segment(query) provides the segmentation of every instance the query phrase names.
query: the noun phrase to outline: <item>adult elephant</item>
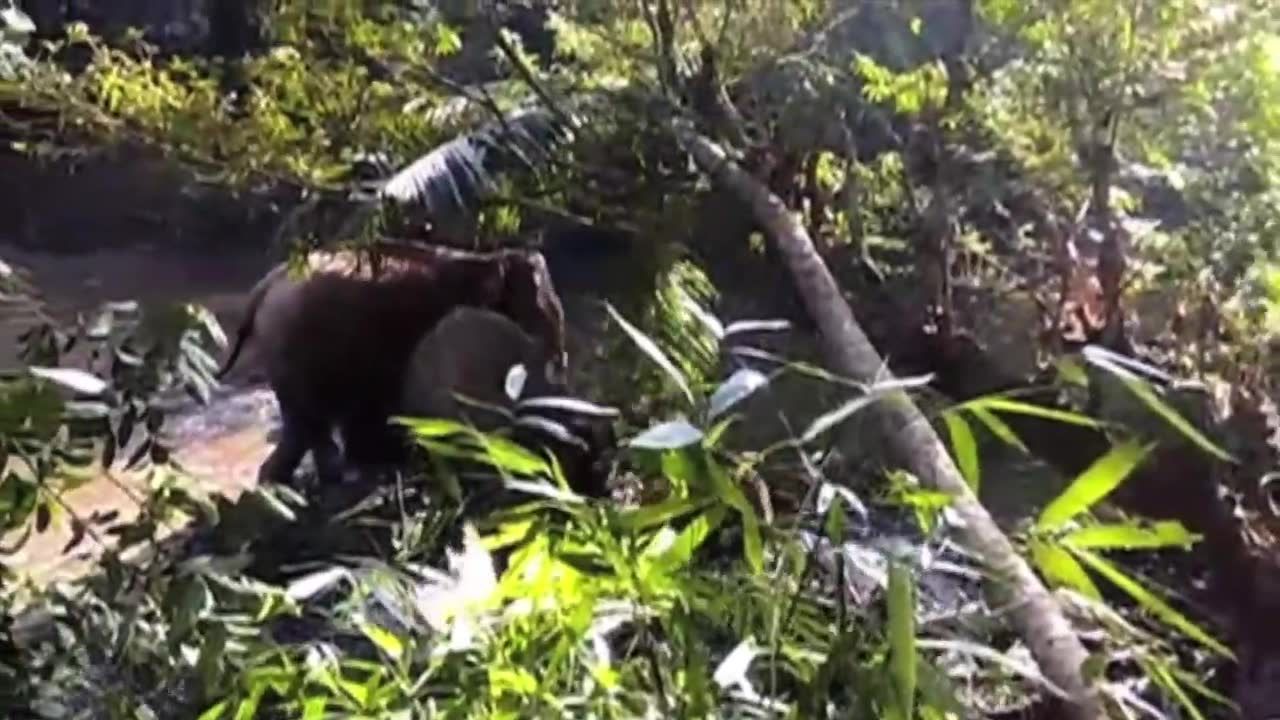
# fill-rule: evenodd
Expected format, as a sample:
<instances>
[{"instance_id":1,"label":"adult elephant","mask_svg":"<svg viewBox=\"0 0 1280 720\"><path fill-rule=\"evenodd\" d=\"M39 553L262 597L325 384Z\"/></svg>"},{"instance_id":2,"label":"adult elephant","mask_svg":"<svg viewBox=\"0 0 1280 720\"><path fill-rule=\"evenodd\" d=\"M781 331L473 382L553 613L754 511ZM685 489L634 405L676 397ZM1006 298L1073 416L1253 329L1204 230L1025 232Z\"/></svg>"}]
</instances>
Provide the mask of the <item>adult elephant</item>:
<instances>
[{"instance_id":1,"label":"adult elephant","mask_svg":"<svg viewBox=\"0 0 1280 720\"><path fill-rule=\"evenodd\" d=\"M406 368L399 404L400 415L447 419L464 422L484 432L507 432L513 440L526 446L546 448L555 456L571 488L584 495L602 498L607 492L607 456L616 444L611 425L617 411L567 399L567 384L538 371L547 365L553 353L544 341L531 335L506 316L490 310L465 306L453 309L416 344ZM513 366L522 365L528 374L520 388L507 387Z\"/></svg>"},{"instance_id":2,"label":"adult elephant","mask_svg":"<svg viewBox=\"0 0 1280 720\"><path fill-rule=\"evenodd\" d=\"M448 312L459 305L489 308L508 317L548 347L549 366L542 369L552 379L562 379L566 365L563 310L540 252L509 249L486 253L385 241L363 250L315 251L307 255L300 273L292 271L287 262L274 267L255 287L231 352L218 377L224 377L250 345L279 403L282 422L281 439L258 471L262 481L289 482L302 458L311 450L321 482L340 481L345 465L331 434L336 426L343 440L346 464L366 467L399 460L403 448L399 433L387 421L397 406L405 365L415 344Z\"/></svg>"}]
</instances>

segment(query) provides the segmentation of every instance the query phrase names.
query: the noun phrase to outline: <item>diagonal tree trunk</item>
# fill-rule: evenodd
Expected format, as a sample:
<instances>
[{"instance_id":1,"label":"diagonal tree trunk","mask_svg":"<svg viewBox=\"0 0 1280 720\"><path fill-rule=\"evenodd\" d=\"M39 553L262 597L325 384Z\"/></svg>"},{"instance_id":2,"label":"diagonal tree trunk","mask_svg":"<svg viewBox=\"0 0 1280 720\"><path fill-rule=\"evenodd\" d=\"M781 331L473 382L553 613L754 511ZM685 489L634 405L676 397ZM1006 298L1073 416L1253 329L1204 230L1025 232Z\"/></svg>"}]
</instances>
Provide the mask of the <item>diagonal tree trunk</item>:
<instances>
[{"instance_id":1,"label":"diagonal tree trunk","mask_svg":"<svg viewBox=\"0 0 1280 720\"><path fill-rule=\"evenodd\" d=\"M963 524L963 538L981 556L995 576L1006 580L1000 591L1017 600L1011 613L1012 621L1046 677L1069 696L1064 702L1067 718L1103 718L1100 696L1082 675L1082 665L1088 656L1056 602L967 486L942 443L918 408L908 398L900 397L872 406L893 453L926 485L950 495ZM778 197L736 165L718 145L696 132L688 121L677 119L672 124L678 141L713 181L745 202L781 252L810 316L818 326L827 360L837 372L868 382L880 374L886 365L864 334L834 279L804 229Z\"/></svg>"}]
</instances>

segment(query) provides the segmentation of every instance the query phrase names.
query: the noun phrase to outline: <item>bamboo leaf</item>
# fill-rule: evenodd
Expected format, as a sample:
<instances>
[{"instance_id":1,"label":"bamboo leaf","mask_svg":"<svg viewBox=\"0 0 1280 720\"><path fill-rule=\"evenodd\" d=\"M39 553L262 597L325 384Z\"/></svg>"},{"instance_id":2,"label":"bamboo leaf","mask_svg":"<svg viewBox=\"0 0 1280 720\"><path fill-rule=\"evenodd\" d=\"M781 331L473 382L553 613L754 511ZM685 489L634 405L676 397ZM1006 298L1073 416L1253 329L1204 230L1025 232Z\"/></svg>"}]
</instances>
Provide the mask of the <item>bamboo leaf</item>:
<instances>
[{"instance_id":1,"label":"bamboo leaf","mask_svg":"<svg viewBox=\"0 0 1280 720\"><path fill-rule=\"evenodd\" d=\"M958 412L944 412L942 416L948 428L953 452L955 456L957 466L969 487L975 493L979 492L980 472L980 464L975 437L969 425Z\"/></svg>"},{"instance_id":2,"label":"bamboo leaf","mask_svg":"<svg viewBox=\"0 0 1280 720\"><path fill-rule=\"evenodd\" d=\"M1086 571L1072 555L1061 547L1037 540L1031 540L1030 547L1033 561L1042 574L1053 584L1072 588L1092 599L1102 601L1101 593Z\"/></svg>"},{"instance_id":3,"label":"bamboo leaf","mask_svg":"<svg viewBox=\"0 0 1280 720\"><path fill-rule=\"evenodd\" d=\"M890 669L896 698L895 715L902 720L910 720L915 717L914 710L917 681L917 657L915 633L915 586L910 567L896 560L891 560L889 565L887 599L888 603L888 629Z\"/></svg>"},{"instance_id":4,"label":"bamboo leaf","mask_svg":"<svg viewBox=\"0 0 1280 720\"><path fill-rule=\"evenodd\" d=\"M1081 414L1059 409L1042 406L1037 404L1018 401L1002 397L990 397L977 399L961 404L957 409L985 410L993 412L1001 412L1031 416L1076 425L1098 429L1102 427L1102 423L1095 419Z\"/></svg>"},{"instance_id":5,"label":"bamboo leaf","mask_svg":"<svg viewBox=\"0 0 1280 720\"><path fill-rule=\"evenodd\" d=\"M611 304L605 303L608 312L635 344L672 378L674 382L692 405L694 398L685 378L673 363L662 351L653 340L637 328L632 325L615 310Z\"/></svg>"},{"instance_id":6,"label":"bamboo leaf","mask_svg":"<svg viewBox=\"0 0 1280 720\"><path fill-rule=\"evenodd\" d=\"M1093 364L1109 372L1118 379L1145 404L1162 419L1186 438L1206 452L1224 462L1233 463L1238 462L1234 457L1205 436L1180 414L1160 398L1152 385L1117 361L1114 354L1100 352L1095 348L1085 348L1085 358ZM1134 364L1137 362L1129 360L1126 364Z\"/></svg>"},{"instance_id":7,"label":"bamboo leaf","mask_svg":"<svg viewBox=\"0 0 1280 720\"><path fill-rule=\"evenodd\" d=\"M1228 658L1234 658L1233 653L1224 645L1161 599L1122 572L1111 563L1090 550L1079 548L1071 548L1072 553L1131 597L1143 607L1172 627L1208 648Z\"/></svg>"},{"instance_id":8,"label":"bamboo leaf","mask_svg":"<svg viewBox=\"0 0 1280 720\"><path fill-rule=\"evenodd\" d=\"M1119 550L1158 549L1172 547L1188 548L1200 539L1200 536L1190 533L1177 521L1163 521L1150 524L1131 523L1095 525L1074 530L1062 537L1060 542L1071 547L1101 550L1113 549Z\"/></svg>"},{"instance_id":9,"label":"bamboo leaf","mask_svg":"<svg viewBox=\"0 0 1280 720\"><path fill-rule=\"evenodd\" d=\"M1114 490L1149 453L1154 448L1153 444L1141 446L1133 442L1125 442L1117 445L1078 476L1067 489L1050 503L1042 512L1036 523L1036 529L1044 531L1057 529L1077 515L1087 510Z\"/></svg>"}]
</instances>

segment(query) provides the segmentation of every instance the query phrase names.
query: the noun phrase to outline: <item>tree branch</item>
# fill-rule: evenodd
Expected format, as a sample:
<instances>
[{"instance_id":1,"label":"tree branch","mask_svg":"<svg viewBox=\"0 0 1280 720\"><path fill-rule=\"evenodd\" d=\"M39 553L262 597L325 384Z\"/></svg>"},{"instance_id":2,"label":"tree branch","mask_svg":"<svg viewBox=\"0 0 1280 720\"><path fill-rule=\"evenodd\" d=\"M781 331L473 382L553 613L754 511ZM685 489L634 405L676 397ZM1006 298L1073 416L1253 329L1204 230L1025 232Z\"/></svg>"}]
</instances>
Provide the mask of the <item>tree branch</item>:
<instances>
[{"instance_id":1,"label":"tree branch","mask_svg":"<svg viewBox=\"0 0 1280 720\"><path fill-rule=\"evenodd\" d=\"M1082 667L1088 655L1055 600L969 489L938 437L916 405L900 394L868 409L876 415L891 451L925 484L952 496L952 506L962 519L961 533L965 541L980 554L995 577L1004 581L999 589L1018 601L1011 611L1012 621L1047 678L1070 696L1065 701L1068 717L1089 720L1104 717L1098 692L1083 678ZM826 356L835 371L867 382L881 375L885 365L856 320L838 285L805 231L779 198L733 162L722 148L698 133L689 122L676 118L671 123L677 140L716 184L728 190L745 202L780 249L810 316L819 328Z\"/></svg>"}]
</instances>

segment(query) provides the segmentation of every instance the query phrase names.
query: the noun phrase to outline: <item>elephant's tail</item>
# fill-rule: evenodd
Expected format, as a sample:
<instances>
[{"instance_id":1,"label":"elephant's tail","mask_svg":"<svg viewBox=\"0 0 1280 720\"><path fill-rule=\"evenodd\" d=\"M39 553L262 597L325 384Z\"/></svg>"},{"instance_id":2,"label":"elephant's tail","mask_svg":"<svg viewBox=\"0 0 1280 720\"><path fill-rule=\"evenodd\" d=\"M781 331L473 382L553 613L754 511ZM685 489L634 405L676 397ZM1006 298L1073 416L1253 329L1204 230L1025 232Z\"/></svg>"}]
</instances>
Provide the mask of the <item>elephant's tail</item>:
<instances>
[{"instance_id":1,"label":"elephant's tail","mask_svg":"<svg viewBox=\"0 0 1280 720\"><path fill-rule=\"evenodd\" d=\"M237 331L233 346L226 360L218 370L215 377L219 382L232 370L254 331L256 317L267 293L281 273L287 270L287 266L283 262L262 278L252 291L246 308L244 317Z\"/></svg>"}]
</instances>

